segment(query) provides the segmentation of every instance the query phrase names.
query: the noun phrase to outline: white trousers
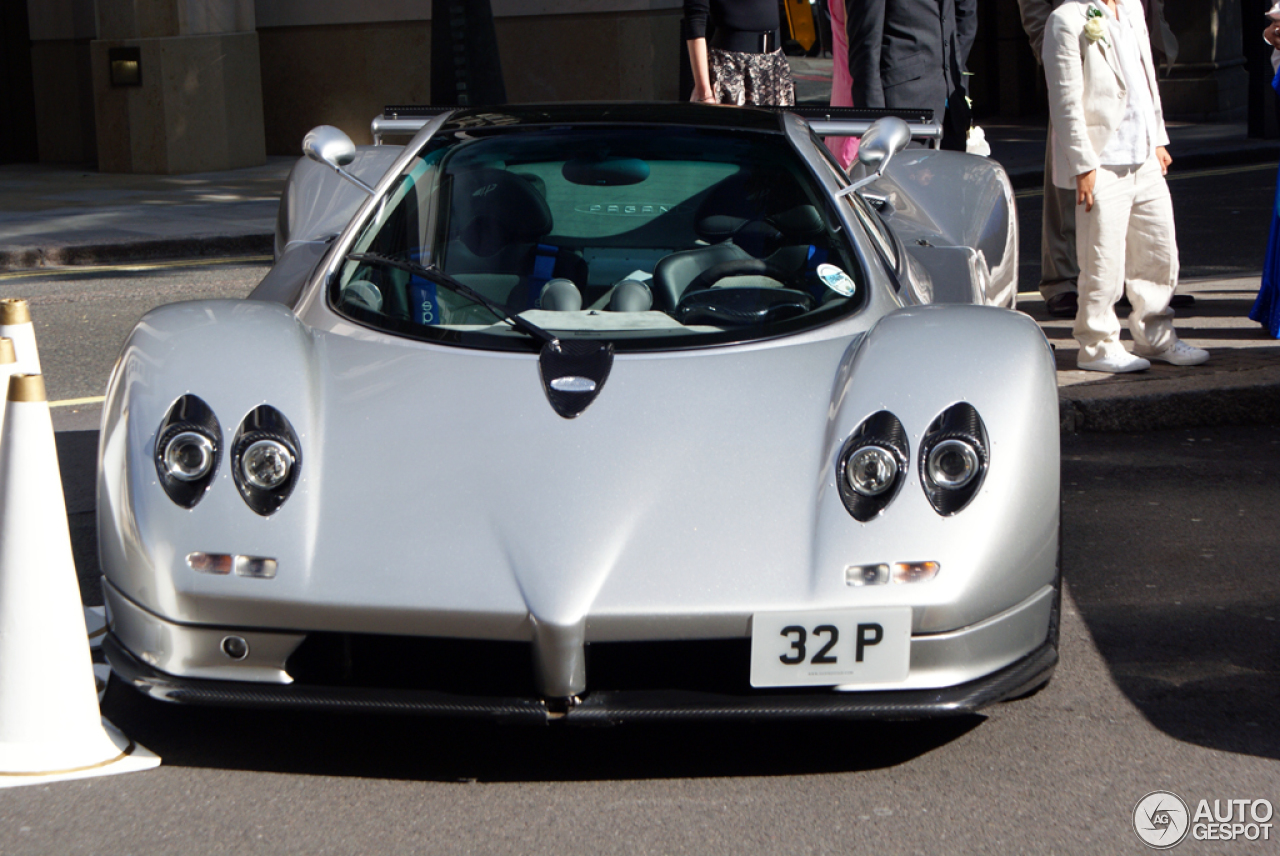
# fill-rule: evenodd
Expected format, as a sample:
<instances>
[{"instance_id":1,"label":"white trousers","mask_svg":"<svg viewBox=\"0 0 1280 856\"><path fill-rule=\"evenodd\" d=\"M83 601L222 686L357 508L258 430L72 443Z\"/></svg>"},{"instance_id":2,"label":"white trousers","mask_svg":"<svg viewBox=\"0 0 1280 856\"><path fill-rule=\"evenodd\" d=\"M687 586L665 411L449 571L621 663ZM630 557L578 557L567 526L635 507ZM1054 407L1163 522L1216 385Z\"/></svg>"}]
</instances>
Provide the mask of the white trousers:
<instances>
[{"instance_id":1,"label":"white trousers","mask_svg":"<svg viewBox=\"0 0 1280 856\"><path fill-rule=\"evenodd\" d=\"M1087 213L1083 205L1076 207L1076 249L1080 272L1078 282L1079 308L1072 333L1080 346L1079 360L1095 360L1123 349L1115 305L1126 289L1132 306L1129 318L1135 353L1145 355L1161 352L1174 344L1173 313L1168 304L1176 287L1179 267L1170 191L1155 156L1139 167L1099 167L1096 173L1093 210Z\"/></svg>"}]
</instances>

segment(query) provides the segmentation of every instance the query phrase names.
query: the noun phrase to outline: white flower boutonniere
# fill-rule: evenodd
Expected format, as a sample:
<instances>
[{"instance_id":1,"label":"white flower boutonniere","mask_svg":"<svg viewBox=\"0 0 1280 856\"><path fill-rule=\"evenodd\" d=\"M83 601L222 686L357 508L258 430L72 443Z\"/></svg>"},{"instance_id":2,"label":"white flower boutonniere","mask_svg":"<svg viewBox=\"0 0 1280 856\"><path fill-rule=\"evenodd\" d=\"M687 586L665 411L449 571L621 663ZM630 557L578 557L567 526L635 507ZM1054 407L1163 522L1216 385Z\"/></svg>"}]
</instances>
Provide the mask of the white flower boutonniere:
<instances>
[{"instance_id":1,"label":"white flower boutonniere","mask_svg":"<svg viewBox=\"0 0 1280 856\"><path fill-rule=\"evenodd\" d=\"M1084 29L1085 36L1091 42L1100 42L1109 48L1109 43L1106 38L1106 23L1101 10L1095 7L1090 7L1087 11L1087 19Z\"/></svg>"}]
</instances>

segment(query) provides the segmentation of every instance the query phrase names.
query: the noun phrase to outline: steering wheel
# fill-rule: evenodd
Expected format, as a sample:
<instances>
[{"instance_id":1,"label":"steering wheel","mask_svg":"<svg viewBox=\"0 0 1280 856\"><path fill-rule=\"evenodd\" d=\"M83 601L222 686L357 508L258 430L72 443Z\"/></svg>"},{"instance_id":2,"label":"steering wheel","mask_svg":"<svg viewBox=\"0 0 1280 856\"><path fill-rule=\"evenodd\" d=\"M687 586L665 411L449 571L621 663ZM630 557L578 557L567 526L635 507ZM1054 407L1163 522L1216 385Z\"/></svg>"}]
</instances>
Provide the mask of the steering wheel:
<instances>
[{"instance_id":1,"label":"steering wheel","mask_svg":"<svg viewBox=\"0 0 1280 856\"><path fill-rule=\"evenodd\" d=\"M791 284L792 276L762 260L752 258L726 261L708 268L691 281L675 309L674 316L680 323L688 325L704 324L721 327L762 325L795 317L813 309L816 300L807 292L785 287ZM713 287L717 282L734 276L764 276L779 282L783 287L733 286Z\"/></svg>"},{"instance_id":2,"label":"steering wheel","mask_svg":"<svg viewBox=\"0 0 1280 856\"><path fill-rule=\"evenodd\" d=\"M768 324L805 314L815 306L814 298L805 292L782 288L740 287L723 287L696 291L683 296L674 313L676 320L685 325L697 325L702 324L721 327L732 327Z\"/></svg>"}]
</instances>

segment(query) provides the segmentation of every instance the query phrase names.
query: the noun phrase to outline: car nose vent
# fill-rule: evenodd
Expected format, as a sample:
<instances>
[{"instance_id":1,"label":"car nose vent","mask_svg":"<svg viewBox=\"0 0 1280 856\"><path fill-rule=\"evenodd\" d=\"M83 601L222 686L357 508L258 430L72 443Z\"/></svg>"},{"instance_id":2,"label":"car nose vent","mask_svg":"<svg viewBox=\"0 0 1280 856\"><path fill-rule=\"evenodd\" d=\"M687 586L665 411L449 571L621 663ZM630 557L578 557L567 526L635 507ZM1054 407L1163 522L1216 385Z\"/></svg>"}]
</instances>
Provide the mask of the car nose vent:
<instances>
[{"instance_id":1,"label":"car nose vent","mask_svg":"<svg viewBox=\"0 0 1280 856\"><path fill-rule=\"evenodd\" d=\"M557 340L542 346L539 359L539 368L545 392L549 402L557 414L566 419L574 418L585 410L600 393L610 373L614 353L612 343L576 340Z\"/></svg>"}]
</instances>

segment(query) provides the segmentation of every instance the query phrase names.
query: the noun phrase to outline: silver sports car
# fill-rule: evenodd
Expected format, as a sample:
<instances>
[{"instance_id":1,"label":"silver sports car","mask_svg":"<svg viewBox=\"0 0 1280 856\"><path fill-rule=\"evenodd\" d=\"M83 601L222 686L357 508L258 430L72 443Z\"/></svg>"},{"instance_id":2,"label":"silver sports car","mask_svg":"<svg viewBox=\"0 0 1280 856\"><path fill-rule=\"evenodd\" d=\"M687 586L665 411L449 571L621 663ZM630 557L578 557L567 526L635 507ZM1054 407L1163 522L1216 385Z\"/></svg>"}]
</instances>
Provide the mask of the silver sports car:
<instances>
[{"instance_id":1,"label":"silver sports car","mask_svg":"<svg viewBox=\"0 0 1280 856\"><path fill-rule=\"evenodd\" d=\"M526 106L386 118L381 130L416 131L408 145L357 147L333 127L313 130L281 200L276 265L247 300L183 302L148 313L127 340L107 392L100 443L99 532L113 672L143 693L175 702L377 710L582 722L718 717L919 717L972 711L1042 686L1055 668L1060 595L1058 401L1051 351L1035 322L1012 310L1017 238L1011 189L1003 170L989 159L910 144L913 127L897 117L865 122L760 110L671 104ZM816 134L865 131L852 176L840 169Z\"/></svg>"}]
</instances>

